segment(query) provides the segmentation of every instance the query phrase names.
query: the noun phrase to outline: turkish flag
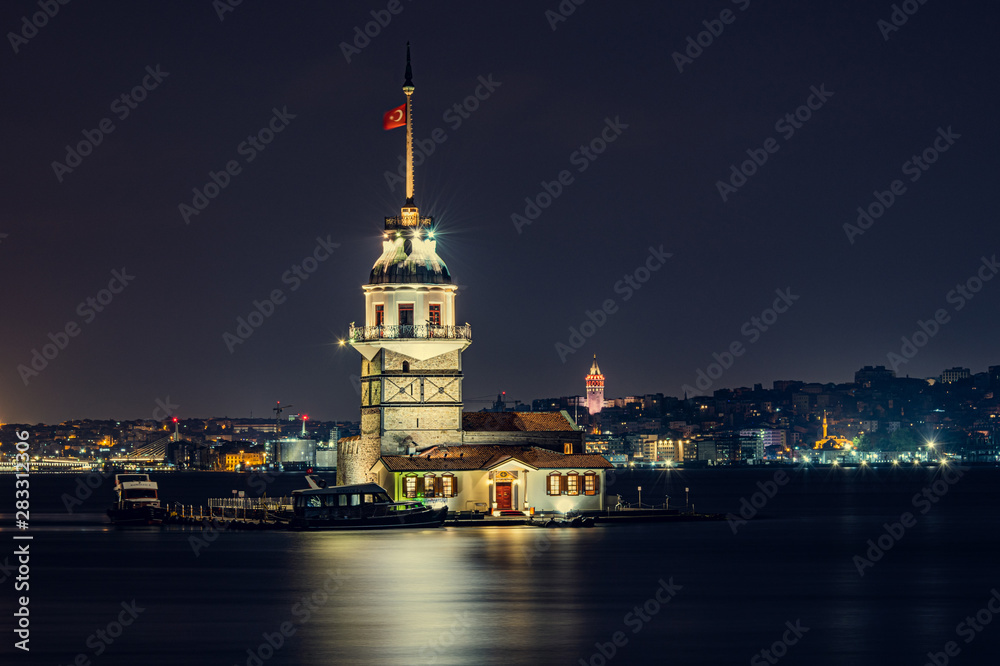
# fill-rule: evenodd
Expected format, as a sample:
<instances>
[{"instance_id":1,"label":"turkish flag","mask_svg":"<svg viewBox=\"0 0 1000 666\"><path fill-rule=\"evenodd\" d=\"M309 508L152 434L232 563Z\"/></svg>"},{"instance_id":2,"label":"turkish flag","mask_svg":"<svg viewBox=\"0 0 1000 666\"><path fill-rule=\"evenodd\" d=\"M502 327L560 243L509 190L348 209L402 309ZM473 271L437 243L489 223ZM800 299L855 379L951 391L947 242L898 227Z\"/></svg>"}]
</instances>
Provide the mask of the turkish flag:
<instances>
[{"instance_id":1,"label":"turkish flag","mask_svg":"<svg viewBox=\"0 0 1000 666\"><path fill-rule=\"evenodd\" d=\"M406 125L406 105L404 104L385 113L383 117L383 128L387 130Z\"/></svg>"}]
</instances>

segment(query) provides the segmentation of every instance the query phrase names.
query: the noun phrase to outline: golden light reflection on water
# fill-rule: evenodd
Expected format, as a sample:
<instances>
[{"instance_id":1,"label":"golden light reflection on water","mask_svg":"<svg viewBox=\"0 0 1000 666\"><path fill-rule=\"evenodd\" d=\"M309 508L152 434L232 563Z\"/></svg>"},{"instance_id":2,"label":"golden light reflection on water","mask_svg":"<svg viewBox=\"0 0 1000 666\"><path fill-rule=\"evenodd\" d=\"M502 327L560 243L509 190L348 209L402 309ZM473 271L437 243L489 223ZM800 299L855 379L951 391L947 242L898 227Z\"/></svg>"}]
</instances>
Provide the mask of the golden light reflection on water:
<instances>
[{"instance_id":1,"label":"golden light reflection on water","mask_svg":"<svg viewBox=\"0 0 1000 666\"><path fill-rule=\"evenodd\" d=\"M495 528L464 527L417 531L314 533L301 534L295 582L305 596L322 583L329 570L338 570L342 581L333 598L316 610L311 620L299 628L297 641L308 655L330 663L348 663L364 655L365 663L410 664L416 663L469 664L489 662L502 654L519 663L538 655L538 646L550 645L558 652L588 644L573 617L580 607L595 602L584 595L580 577L586 573L587 548L604 538L604 529L576 530L523 527Z\"/></svg>"}]
</instances>

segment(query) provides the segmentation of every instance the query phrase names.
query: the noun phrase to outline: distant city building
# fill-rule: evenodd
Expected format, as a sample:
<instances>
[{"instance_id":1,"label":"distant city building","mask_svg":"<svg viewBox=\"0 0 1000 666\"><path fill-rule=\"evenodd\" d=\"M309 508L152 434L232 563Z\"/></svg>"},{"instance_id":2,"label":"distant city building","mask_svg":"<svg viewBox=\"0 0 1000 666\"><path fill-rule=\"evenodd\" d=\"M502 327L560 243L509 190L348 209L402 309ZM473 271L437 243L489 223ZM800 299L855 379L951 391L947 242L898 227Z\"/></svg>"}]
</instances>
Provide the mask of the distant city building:
<instances>
[{"instance_id":1,"label":"distant city building","mask_svg":"<svg viewBox=\"0 0 1000 666\"><path fill-rule=\"evenodd\" d=\"M828 435L828 425L826 413L824 411L822 426L822 438L816 441L813 447L814 450L837 450L848 449L853 446L853 441L845 438Z\"/></svg>"},{"instance_id":2,"label":"distant city building","mask_svg":"<svg viewBox=\"0 0 1000 666\"><path fill-rule=\"evenodd\" d=\"M764 460L765 452L764 429L745 429L740 431L739 435L740 439L740 462L748 464L756 464Z\"/></svg>"},{"instance_id":3,"label":"distant city building","mask_svg":"<svg viewBox=\"0 0 1000 666\"><path fill-rule=\"evenodd\" d=\"M595 415L599 413L603 407L604 403L604 399L605 377L601 372L597 362L595 353L590 373L585 377L586 391L587 407L591 415Z\"/></svg>"},{"instance_id":4,"label":"distant city building","mask_svg":"<svg viewBox=\"0 0 1000 666\"><path fill-rule=\"evenodd\" d=\"M881 365L876 366L865 366L855 372L855 376L854 383L859 384L863 386L870 387L873 382L882 381L895 378L895 372Z\"/></svg>"},{"instance_id":5,"label":"distant city building","mask_svg":"<svg viewBox=\"0 0 1000 666\"><path fill-rule=\"evenodd\" d=\"M277 445L280 452L280 462L284 465L311 467L315 466L316 462L316 441L311 439L290 438L286 438L278 441Z\"/></svg>"},{"instance_id":6,"label":"distant city building","mask_svg":"<svg viewBox=\"0 0 1000 666\"><path fill-rule=\"evenodd\" d=\"M229 453L224 455L224 467L225 471L234 471L239 467L248 467L261 466L265 464L265 454L262 452L249 452L241 451L237 453Z\"/></svg>"},{"instance_id":7,"label":"distant city building","mask_svg":"<svg viewBox=\"0 0 1000 666\"><path fill-rule=\"evenodd\" d=\"M337 464L337 450L335 445L333 446L321 446L316 449L316 458L315 467L319 470L331 470L336 468Z\"/></svg>"},{"instance_id":8,"label":"distant city building","mask_svg":"<svg viewBox=\"0 0 1000 666\"><path fill-rule=\"evenodd\" d=\"M943 371L940 378L942 383L952 383L971 377L970 368L955 367Z\"/></svg>"}]
</instances>

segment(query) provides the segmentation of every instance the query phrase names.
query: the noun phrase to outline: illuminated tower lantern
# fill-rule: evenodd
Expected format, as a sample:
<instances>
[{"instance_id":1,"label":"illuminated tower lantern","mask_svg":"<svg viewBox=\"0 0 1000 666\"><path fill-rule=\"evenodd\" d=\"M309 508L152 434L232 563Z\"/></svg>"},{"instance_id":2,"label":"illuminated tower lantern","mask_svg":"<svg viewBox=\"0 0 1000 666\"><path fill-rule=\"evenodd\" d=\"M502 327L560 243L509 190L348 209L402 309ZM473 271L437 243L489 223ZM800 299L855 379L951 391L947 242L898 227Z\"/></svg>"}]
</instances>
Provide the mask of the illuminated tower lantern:
<instances>
[{"instance_id":1,"label":"illuminated tower lantern","mask_svg":"<svg viewBox=\"0 0 1000 666\"><path fill-rule=\"evenodd\" d=\"M599 413L603 407L605 378L601 372L597 362L595 353L591 369L586 378L586 395L587 405L590 415L595 415Z\"/></svg>"},{"instance_id":2,"label":"illuminated tower lantern","mask_svg":"<svg viewBox=\"0 0 1000 666\"><path fill-rule=\"evenodd\" d=\"M462 443L462 352L471 342L470 326L455 324L455 302L457 289L446 265L437 254L431 217L421 217L414 200L412 78L408 43L403 91L406 96L406 199L398 216L386 217L381 252L371 271L369 282L362 287L365 295L365 326L350 325L349 344L362 355L361 388L361 435L338 443L338 485L369 482L370 470L381 454L405 454L412 448Z\"/></svg>"}]
</instances>

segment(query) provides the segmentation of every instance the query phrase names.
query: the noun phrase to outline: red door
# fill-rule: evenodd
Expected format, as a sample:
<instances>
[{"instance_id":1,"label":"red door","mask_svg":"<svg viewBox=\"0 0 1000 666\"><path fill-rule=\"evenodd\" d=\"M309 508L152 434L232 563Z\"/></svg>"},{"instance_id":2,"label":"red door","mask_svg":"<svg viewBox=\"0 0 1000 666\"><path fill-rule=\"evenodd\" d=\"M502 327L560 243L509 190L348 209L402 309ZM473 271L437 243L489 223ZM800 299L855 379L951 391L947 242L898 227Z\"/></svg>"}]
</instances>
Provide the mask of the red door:
<instances>
[{"instance_id":1,"label":"red door","mask_svg":"<svg viewBox=\"0 0 1000 666\"><path fill-rule=\"evenodd\" d=\"M499 510L511 510L511 484L509 483L498 483L496 487L496 496L497 506Z\"/></svg>"}]
</instances>

